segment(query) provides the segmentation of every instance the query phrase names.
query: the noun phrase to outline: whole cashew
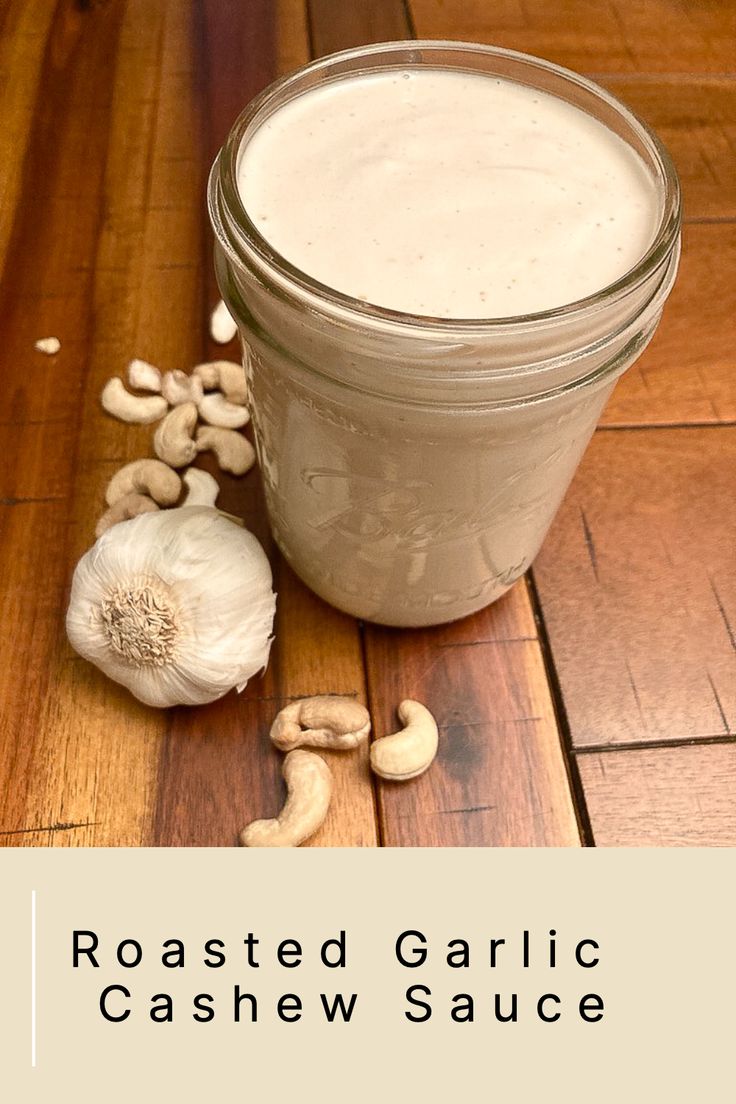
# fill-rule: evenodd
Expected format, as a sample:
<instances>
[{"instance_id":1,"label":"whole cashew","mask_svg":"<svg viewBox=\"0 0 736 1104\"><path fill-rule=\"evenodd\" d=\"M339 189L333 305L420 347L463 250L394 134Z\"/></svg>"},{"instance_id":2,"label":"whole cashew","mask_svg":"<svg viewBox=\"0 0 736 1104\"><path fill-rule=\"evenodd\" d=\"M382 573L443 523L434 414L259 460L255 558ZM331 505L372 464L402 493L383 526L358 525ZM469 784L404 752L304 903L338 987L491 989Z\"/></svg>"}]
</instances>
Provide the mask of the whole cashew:
<instances>
[{"instance_id":1,"label":"whole cashew","mask_svg":"<svg viewBox=\"0 0 736 1104\"><path fill-rule=\"evenodd\" d=\"M271 728L270 737L275 746L284 752L303 745L343 750L355 748L365 740L370 730L370 719L367 709L360 703L350 698L325 696L319 696L290 703L279 712Z\"/></svg>"},{"instance_id":2,"label":"whole cashew","mask_svg":"<svg viewBox=\"0 0 736 1104\"><path fill-rule=\"evenodd\" d=\"M165 399L173 406L191 402L200 403L204 393L202 382L199 378L177 369L165 373L162 380L161 391Z\"/></svg>"},{"instance_id":3,"label":"whole cashew","mask_svg":"<svg viewBox=\"0 0 736 1104\"><path fill-rule=\"evenodd\" d=\"M237 325L223 300L219 300L212 312L210 318L210 334L214 341L220 344L226 344L234 338L237 332Z\"/></svg>"},{"instance_id":4,"label":"whole cashew","mask_svg":"<svg viewBox=\"0 0 736 1104\"><path fill-rule=\"evenodd\" d=\"M101 516L96 525L95 534L98 538L109 529L120 522L130 519L144 513L158 511L159 507L149 496L132 492L119 499Z\"/></svg>"},{"instance_id":5,"label":"whole cashew","mask_svg":"<svg viewBox=\"0 0 736 1104\"><path fill-rule=\"evenodd\" d=\"M398 715L405 727L400 732L375 740L370 749L371 767L376 774L388 780L404 781L422 774L434 760L438 746L438 729L434 718L427 708L420 703L409 699L402 701L398 707Z\"/></svg>"},{"instance_id":6,"label":"whole cashew","mask_svg":"<svg viewBox=\"0 0 736 1104\"><path fill-rule=\"evenodd\" d=\"M168 409L168 403L162 396L154 395L141 397L134 395L127 391L120 377L113 377L106 383L101 395L101 402L104 409L109 413L123 421L136 424L149 424L158 420L164 416Z\"/></svg>"},{"instance_id":7,"label":"whole cashew","mask_svg":"<svg viewBox=\"0 0 736 1104\"><path fill-rule=\"evenodd\" d=\"M248 847L296 847L313 835L324 822L329 808L333 787L333 776L327 764L316 754L299 749L288 753L284 760L282 773L287 786L287 801L276 819L254 821L243 830L240 837L242 845Z\"/></svg>"},{"instance_id":8,"label":"whole cashew","mask_svg":"<svg viewBox=\"0 0 736 1104\"><path fill-rule=\"evenodd\" d=\"M220 390L230 402L242 405L247 402L248 393L243 366L234 362L222 360L199 364L192 369L192 374L201 380L205 390Z\"/></svg>"},{"instance_id":9,"label":"whole cashew","mask_svg":"<svg viewBox=\"0 0 736 1104\"><path fill-rule=\"evenodd\" d=\"M191 435L197 423L197 408L193 401L173 407L162 420L154 433L153 445L156 455L165 463L175 468L182 467L190 463L197 455L197 446Z\"/></svg>"},{"instance_id":10,"label":"whole cashew","mask_svg":"<svg viewBox=\"0 0 736 1104\"><path fill-rule=\"evenodd\" d=\"M183 506L210 506L214 507L220 490L219 485L212 475L202 469L190 468L183 474L182 479L188 490Z\"/></svg>"},{"instance_id":11,"label":"whole cashew","mask_svg":"<svg viewBox=\"0 0 736 1104\"><path fill-rule=\"evenodd\" d=\"M160 370L153 365L143 360L136 358L129 362L127 370L128 383L134 388L157 393L161 392L162 379Z\"/></svg>"},{"instance_id":12,"label":"whole cashew","mask_svg":"<svg viewBox=\"0 0 736 1104\"><path fill-rule=\"evenodd\" d=\"M198 404L200 417L206 422L214 426L234 429L241 428L249 421L249 413L245 407L228 401L220 391L206 393Z\"/></svg>"},{"instance_id":13,"label":"whole cashew","mask_svg":"<svg viewBox=\"0 0 736 1104\"><path fill-rule=\"evenodd\" d=\"M146 494L160 505L170 505L176 502L181 492L181 480L177 473L164 463L156 459L141 459L127 464L114 474L108 485L105 496L108 506L113 506L122 498L131 493Z\"/></svg>"},{"instance_id":14,"label":"whole cashew","mask_svg":"<svg viewBox=\"0 0 736 1104\"><path fill-rule=\"evenodd\" d=\"M202 426L197 430L196 439L198 452L210 450L214 452L221 469L236 475L242 475L252 467L255 461L255 452L250 442L241 434L233 430L210 426Z\"/></svg>"}]
</instances>

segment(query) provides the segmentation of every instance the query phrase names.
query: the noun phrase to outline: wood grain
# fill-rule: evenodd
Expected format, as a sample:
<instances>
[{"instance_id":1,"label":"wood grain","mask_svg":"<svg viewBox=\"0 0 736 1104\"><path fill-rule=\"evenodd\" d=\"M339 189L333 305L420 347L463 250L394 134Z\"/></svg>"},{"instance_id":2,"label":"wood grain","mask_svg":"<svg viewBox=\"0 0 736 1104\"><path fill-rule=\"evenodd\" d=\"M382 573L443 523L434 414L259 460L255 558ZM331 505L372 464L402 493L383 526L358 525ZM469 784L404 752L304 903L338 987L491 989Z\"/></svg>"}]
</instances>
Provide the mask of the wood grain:
<instances>
[{"instance_id":1,"label":"wood grain","mask_svg":"<svg viewBox=\"0 0 736 1104\"><path fill-rule=\"evenodd\" d=\"M721 73L733 70L734 6L696 0L649 0L645 3L628 3L624 0L561 0L552 7L544 0L498 0L491 4L484 0L410 0L417 36L486 42L540 56L583 73Z\"/></svg>"},{"instance_id":2,"label":"wood grain","mask_svg":"<svg viewBox=\"0 0 736 1104\"><path fill-rule=\"evenodd\" d=\"M350 47L377 42L406 39L413 37L407 5L400 0L371 0L367 3L346 3L341 0L309 0L311 39L314 56L317 57Z\"/></svg>"},{"instance_id":3,"label":"wood grain","mask_svg":"<svg viewBox=\"0 0 736 1104\"><path fill-rule=\"evenodd\" d=\"M127 704L118 688L106 685L65 646L63 623L67 582L81 542L88 545L106 458L124 442L122 436L105 443L100 463L94 469L95 496L85 497L82 482L93 441L91 424L83 441L79 414L88 401L88 382L102 367L104 341L96 345L97 327L108 335L122 333L121 312L120 281L108 289L107 312L99 294L97 266L106 256L101 230L116 223L112 208L125 209L131 195L110 190L108 154L113 136L127 141L126 159L134 167L150 131L160 38L160 20L130 6L124 19L120 6L83 12L70 4L58 4L49 27L36 94L39 99L22 167L22 186L6 254L0 304L3 336L3 375L8 395L3 455L4 538L2 544L5 611L15 629L2 637L2 811L0 826L7 831L49 826L53 842L139 844L155 759L155 730L160 721ZM63 350L50 360L33 351L34 339L51 334L60 336ZM112 364L108 346L104 371L110 375ZM59 824L81 826L77 829L55 830Z\"/></svg>"},{"instance_id":4,"label":"wood grain","mask_svg":"<svg viewBox=\"0 0 736 1104\"><path fill-rule=\"evenodd\" d=\"M736 733L736 578L734 548L736 525L736 428L718 426L711 429L671 429L597 432L533 569L575 747L729 736Z\"/></svg>"},{"instance_id":5,"label":"wood grain","mask_svg":"<svg viewBox=\"0 0 736 1104\"><path fill-rule=\"evenodd\" d=\"M7 0L0 14L0 117L3 121L3 157L0 166L0 259L5 257L22 180L22 171L28 143L49 26L53 15L53 7L44 0Z\"/></svg>"},{"instance_id":6,"label":"wood grain","mask_svg":"<svg viewBox=\"0 0 736 1104\"><path fill-rule=\"evenodd\" d=\"M712 745L581 754L578 758L596 844L600 846L705 847L736 845L736 744Z\"/></svg>"},{"instance_id":7,"label":"wood grain","mask_svg":"<svg viewBox=\"0 0 736 1104\"><path fill-rule=\"evenodd\" d=\"M277 32L277 69L279 74L285 74L308 62L310 58L308 14L306 0L277 0L276 20Z\"/></svg>"}]
</instances>

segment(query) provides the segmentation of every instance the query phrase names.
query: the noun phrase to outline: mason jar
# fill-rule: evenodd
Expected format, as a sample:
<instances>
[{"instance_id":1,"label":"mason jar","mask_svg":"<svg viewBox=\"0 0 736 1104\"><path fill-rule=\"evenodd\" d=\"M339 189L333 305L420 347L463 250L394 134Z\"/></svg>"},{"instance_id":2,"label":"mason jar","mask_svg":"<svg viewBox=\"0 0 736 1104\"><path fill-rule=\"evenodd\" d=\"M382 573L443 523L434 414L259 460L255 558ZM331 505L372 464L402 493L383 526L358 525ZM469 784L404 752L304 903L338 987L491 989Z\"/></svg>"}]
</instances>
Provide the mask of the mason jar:
<instances>
[{"instance_id":1,"label":"mason jar","mask_svg":"<svg viewBox=\"0 0 736 1104\"><path fill-rule=\"evenodd\" d=\"M651 340L675 277L679 255L680 197L676 172L658 137L609 93L576 74L530 56L480 45L442 42L398 42L349 50L318 61L269 86L239 117L214 164L209 183L209 211L215 234L216 271L221 293L240 330L257 452L273 536L286 561L310 588L334 606L360 618L393 626L428 626L461 618L498 599L526 571L539 549L615 383ZM657 188L660 214L648 249L635 266L609 286L570 305L515 317L460 320L417 316L374 306L319 283L278 254L250 220L236 186L239 157L254 133L277 108L325 82L390 67L402 70L424 66L492 74L563 98L609 127L639 155Z\"/></svg>"}]
</instances>

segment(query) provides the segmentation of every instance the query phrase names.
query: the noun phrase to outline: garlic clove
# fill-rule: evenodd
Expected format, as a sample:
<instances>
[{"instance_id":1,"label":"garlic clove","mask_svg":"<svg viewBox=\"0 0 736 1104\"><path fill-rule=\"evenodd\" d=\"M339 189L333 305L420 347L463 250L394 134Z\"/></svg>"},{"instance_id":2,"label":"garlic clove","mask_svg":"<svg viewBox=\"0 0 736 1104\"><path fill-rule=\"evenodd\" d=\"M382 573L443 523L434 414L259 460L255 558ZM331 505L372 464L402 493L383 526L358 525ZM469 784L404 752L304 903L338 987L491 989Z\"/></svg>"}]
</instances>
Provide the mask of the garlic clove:
<instances>
[{"instance_id":1,"label":"garlic clove","mask_svg":"<svg viewBox=\"0 0 736 1104\"><path fill-rule=\"evenodd\" d=\"M268 663L275 607L270 565L257 539L222 516L217 510L205 506L177 508L143 515L108 530L81 559L75 571L67 620L67 633L73 648L147 704L163 707L179 704L201 704L218 699L234 687L241 688Z\"/></svg>"}]
</instances>

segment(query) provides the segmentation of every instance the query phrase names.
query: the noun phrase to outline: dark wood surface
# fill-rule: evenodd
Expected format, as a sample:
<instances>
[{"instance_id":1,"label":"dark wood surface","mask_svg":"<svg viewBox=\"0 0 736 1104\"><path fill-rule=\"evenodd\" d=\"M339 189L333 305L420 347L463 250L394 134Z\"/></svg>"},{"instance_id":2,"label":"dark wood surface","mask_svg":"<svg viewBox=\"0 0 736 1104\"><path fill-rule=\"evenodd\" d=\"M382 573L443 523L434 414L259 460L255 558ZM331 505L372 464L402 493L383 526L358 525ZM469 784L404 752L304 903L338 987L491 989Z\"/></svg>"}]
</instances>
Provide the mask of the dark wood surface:
<instances>
[{"instance_id":1,"label":"dark wood surface","mask_svg":"<svg viewBox=\"0 0 736 1104\"><path fill-rule=\"evenodd\" d=\"M736 554L736 394L733 332L736 231L733 5L660 0L643 5L567 0L552 11L547 3L371 0L357 5L328 0L33 2L9 0L0 8L0 336L4 404L0 471L0 845L233 845L247 820L276 811L282 799L278 759L267 742L271 720L285 700L317 693L347 693L369 703L377 735L394 729L396 702L412 694L434 710L442 731L439 759L427 775L408 784L374 784L365 755L330 756L337 780L336 801L313 845L720 845L736 843ZM216 298L204 197L206 171L245 101L276 76L325 51L414 34L472 39L532 52L596 76L656 127L670 147L683 179L686 221L681 275L656 338L616 391L536 566L501 603L458 625L416 633L364 627L313 597L272 551L256 473L224 483L223 506L241 515L272 552L279 602L276 644L266 676L209 708L158 712L144 708L74 655L64 639L63 617L73 565L90 543L105 484L115 467L148 451L150 430L114 423L98 407L102 383L136 354L171 369L217 354L206 333L206 317ZM62 353L51 359L33 351L34 340L52 333L62 338Z\"/></svg>"}]
</instances>

